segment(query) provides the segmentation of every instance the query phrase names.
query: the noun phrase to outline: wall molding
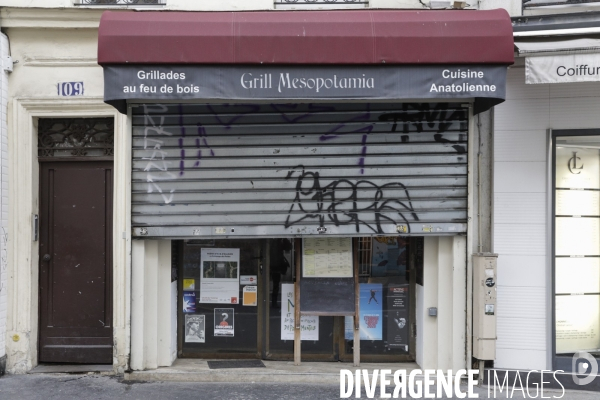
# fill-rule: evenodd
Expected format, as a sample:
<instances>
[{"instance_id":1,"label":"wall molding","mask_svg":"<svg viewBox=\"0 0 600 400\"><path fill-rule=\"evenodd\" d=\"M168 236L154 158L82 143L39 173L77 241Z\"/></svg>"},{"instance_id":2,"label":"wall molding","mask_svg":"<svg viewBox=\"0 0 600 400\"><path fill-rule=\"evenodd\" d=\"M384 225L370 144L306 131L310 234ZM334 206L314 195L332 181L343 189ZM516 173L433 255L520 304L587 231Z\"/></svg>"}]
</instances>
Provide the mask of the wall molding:
<instances>
[{"instance_id":1,"label":"wall molding","mask_svg":"<svg viewBox=\"0 0 600 400\"><path fill-rule=\"evenodd\" d=\"M24 55L23 60L23 65L33 67L100 67L96 57L39 57Z\"/></svg>"},{"instance_id":2,"label":"wall molding","mask_svg":"<svg viewBox=\"0 0 600 400\"><path fill-rule=\"evenodd\" d=\"M98 29L101 16L105 9L69 8L2 8L0 11L0 25L3 28L32 28L39 29L46 28L69 29L79 29L83 28Z\"/></svg>"}]
</instances>

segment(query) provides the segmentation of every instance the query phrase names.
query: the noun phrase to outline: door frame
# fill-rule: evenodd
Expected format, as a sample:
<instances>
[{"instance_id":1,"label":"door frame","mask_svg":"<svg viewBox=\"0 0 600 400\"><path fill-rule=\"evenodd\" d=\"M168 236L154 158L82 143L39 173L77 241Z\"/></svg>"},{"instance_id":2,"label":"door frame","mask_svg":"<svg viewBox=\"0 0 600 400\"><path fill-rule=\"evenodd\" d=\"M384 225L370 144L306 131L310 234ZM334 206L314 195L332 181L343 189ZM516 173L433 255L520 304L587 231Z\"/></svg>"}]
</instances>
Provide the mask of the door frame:
<instances>
[{"instance_id":1,"label":"door frame","mask_svg":"<svg viewBox=\"0 0 600 400\"><path fill-rule=\"evenodd\" d=\"M8 133L10 143L9 152L9 232L7 247L8 255L7 310L7 341L7 373L25 373L38 365L39 317L39 245L34 241L33 216L39 214L39 163L37 153L37 118L60 118L109 117L114 119L114 137L113 228L113 336L115 347L113 354L113 371L122 373L129 368L130 340L129 328L131 293L130 277L131 265L130 201L131 163L131 150L130 119L104 103L102 97L90 97L74 99L65 99L52 97L40 98L31 97L14 99L11 104L12 112Z\"/></svg>"}]
</instances>

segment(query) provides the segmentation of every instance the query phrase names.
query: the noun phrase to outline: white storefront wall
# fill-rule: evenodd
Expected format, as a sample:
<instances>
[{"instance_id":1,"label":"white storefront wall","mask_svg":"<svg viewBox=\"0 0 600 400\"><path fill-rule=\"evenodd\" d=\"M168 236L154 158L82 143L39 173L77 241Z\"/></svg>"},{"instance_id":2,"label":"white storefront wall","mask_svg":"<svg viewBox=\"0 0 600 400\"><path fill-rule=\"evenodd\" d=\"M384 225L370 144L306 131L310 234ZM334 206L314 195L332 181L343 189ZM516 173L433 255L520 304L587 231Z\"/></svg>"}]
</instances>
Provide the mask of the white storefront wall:
<instances>
[{"instance_id":1,"label":"white storefront wall","mask_svg":"<svg viewBox=\"0 0 600 400\"><path fill-rule=\"evenodd\" d=\"M497 356L494 367L513 369L551 369L552 327L551 249L549 245L550 219L550 197L551 162L549 148L549 129L583 129L600 127L600 83L596 82L525 85L525 67L516 66L509 69L507 85L507 100L495 108L494 139L494 252L498 253L498 295Z\"/></svg>"}]
</instances>

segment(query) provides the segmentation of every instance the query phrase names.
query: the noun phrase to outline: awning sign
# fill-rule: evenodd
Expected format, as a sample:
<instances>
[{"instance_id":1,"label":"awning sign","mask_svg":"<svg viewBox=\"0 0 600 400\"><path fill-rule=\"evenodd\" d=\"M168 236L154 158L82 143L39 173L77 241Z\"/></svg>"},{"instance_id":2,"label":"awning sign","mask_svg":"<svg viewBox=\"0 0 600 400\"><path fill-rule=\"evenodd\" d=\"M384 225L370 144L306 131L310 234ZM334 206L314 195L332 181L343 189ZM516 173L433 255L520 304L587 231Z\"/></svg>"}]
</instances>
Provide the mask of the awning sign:
<instances>
[{"instance_id":1,"label":"awning sign","mask_svg":"<svg viewBox=\"0 0 600 400\"><path fill-rule=\"evenodd\" d=\"M557 83L586 82L600 81L600 54L578 54L555 56L539 56L526 58L526 84Z\"/></svg>"},{"instance_id":2,"label":"awning sign","mask_svg":"<svg viewBox=\"0 0 600 400\"><path fill-rule=\"evenodd\" d=\"M491 65L361 66L262 66L146 65L104 66L105 88L105 102L114 106L121 112L126 112L126 101L142 102L203 100L212 99L229 101L236 100L289 100L300 99L323 100L359 99L372 100L430 100L475 99L475 112L484 111L503 101L505 96L506 66Z\"/></svg>"}]
</instances>

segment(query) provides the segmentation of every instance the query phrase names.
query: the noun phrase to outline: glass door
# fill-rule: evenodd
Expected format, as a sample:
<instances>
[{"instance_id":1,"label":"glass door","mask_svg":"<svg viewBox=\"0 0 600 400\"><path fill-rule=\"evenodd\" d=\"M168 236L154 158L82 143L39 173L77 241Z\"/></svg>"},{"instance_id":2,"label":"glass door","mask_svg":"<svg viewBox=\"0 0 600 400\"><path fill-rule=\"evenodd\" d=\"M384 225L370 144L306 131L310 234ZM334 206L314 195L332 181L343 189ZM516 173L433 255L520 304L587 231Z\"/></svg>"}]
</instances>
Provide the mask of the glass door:
<instances>
[{"instance_id":1,"label":"glass door","mask_svg":"<svg viewBox=\"0 0 600 400\"><path fill-rule=\"evenodd\" d=\"M264 264L265 240L252 239L240 240L189 240L181 242L181 255L178 281L179 285L179 357L220 358L260 358L262 353L261 343L264 296L259 289L264 279Z\"/></svg>"},{"instance_id":2,"label":"glass door","mask_svg":"<svg viewBox=\"0 0 600 400\"><path fill-rule=\"evenodd\" d=\"M554 245L554 329L555 369L582 373L591 372L580 369L591 367L591 362L600 355L600 136L583 135L581 131L554 131ZM582 354L574 357L577 352Z\"/></svg>"},{"instance_id":3,"label":"glass door","mask_svg":"<svg viewBox=\"0 0 600 400\"><path fill-rule=\"evenodd\" d=\"M294 284L297 278L296 273L296 263L299 262L300 240L288 239L269 239L267 245L268 258L266 262L269 272L265 280L264 290L267 307L265 307L265 332L269 332L266 336L264 359L276 360L293 360L294 332L294 309L295 305L294 290ZM305 330L302 342L302 359L306 361L314 360L329 361L335 361L338 357L337 353L338 335L333 333L339 330L339 318L323 316L315 317L303 317Z\"/></svg>"},{"instance_id":4,"label":"glass door","mask_svg":"<svg viewBox=\"0 0 600 400\"><path fill-rule=\"evenodd\" d=\"M415 341L413 320L415 322L414 303L415 267L417 263L415 249L419 246L411 245L423 239L394 236L386 237L364 237L356 239L359 264L360 346L361 362L397 362L414 360ZM344 361L352 362L354 344L351 317L346 317L344 335L341 339L340 357Z\"/></svg>"}]
</instances>

